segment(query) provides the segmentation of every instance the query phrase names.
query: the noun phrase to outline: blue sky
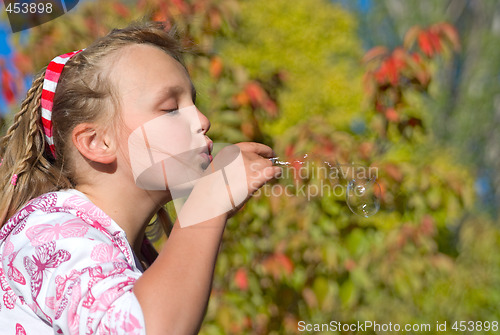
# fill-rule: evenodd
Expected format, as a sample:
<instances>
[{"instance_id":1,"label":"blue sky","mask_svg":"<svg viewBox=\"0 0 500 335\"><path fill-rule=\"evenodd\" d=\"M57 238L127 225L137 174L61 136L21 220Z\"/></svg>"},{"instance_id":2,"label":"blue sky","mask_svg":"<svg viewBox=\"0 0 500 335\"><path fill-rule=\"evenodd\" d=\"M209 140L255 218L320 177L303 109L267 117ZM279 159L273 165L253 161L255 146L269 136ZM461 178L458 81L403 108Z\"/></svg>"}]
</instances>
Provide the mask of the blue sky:
<instances>
[{"instance_id":1,"label":"blue sky","mask_svg":"<svg viewBox=\"0 0 500 335\"><path fill-rule=\"evenodd\" d=\"M6 64L9 64L9 60L11 59L11 47L9 44L9 35L12 34L10 27L4 22L0 22L0 57L6 60ZM0 94L0 115L3 115L9 111L5 100L2 94Z\"/></svg>"}]
</instances>

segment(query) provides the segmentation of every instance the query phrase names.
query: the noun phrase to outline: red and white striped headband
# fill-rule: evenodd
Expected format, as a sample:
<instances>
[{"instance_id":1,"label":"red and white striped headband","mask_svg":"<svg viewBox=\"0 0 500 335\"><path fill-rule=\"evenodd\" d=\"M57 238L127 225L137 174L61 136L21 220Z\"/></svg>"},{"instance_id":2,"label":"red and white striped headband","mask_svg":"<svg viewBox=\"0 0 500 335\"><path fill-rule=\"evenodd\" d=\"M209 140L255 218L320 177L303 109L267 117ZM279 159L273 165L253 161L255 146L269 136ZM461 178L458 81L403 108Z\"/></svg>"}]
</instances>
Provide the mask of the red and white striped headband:
<instances>
[{"instance_id":1,"label":"red and white striped headband","mask_svg":"<svg viewBox=\"0 0 500 335\"><path fill-rule=\"evenodd\" d=\"M69 59L76 54L82 51L84 49L68 53L55 57L49 64L46 69L41 98L42 113L41 114L43 129L46 141L54 158L56 158L53 135L52 114L54 100L54 96L59 79L64 67L64 66Z\"/></svg>"}]
</instances>

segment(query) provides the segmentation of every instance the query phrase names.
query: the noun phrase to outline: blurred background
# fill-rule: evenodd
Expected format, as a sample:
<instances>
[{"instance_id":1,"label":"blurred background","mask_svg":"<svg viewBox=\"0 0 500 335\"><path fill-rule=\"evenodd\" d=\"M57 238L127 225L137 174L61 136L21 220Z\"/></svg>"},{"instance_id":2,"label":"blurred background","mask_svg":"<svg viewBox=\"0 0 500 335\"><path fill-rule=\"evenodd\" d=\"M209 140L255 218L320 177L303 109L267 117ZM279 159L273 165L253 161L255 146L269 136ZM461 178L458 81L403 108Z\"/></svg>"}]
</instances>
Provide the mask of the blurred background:
<instances>
[{"instance_id":1,"label":"blurred background","mask_svg":"<svg viewBox=\"0 0 500 335\"><path fill-rule=\"evenodd\" d=\"M31 84L32 76L56 55L82 48L111 29L141 18L162 21L177 26L189 51L185 59L198 93L197 107L212 120L211 138L218 142L258 141L271 145L283 160L292 162L307 155L310 162L359 165L376 169L381 190L379 213L366 218L351 213L344 194L323 193L304 197L298 190L313 185L345 185L343 181L317 175L306 178L290 174L268 186L277 191L291 185L293 195L262 193L251 200L228 224L216 270L212 295L201 334L298 334L298 322L314 323L372 321L380 323L432 324L434 334L436 321L447 322L449 334L455 321L500 321L500 240L498 212L500 196L500 2L483 0L293 0L121 0L83 0L68 14L30 30L12 34L4 10L1 19L0 46L0 121L7 124Z\"/></svg>"}]
</instances>

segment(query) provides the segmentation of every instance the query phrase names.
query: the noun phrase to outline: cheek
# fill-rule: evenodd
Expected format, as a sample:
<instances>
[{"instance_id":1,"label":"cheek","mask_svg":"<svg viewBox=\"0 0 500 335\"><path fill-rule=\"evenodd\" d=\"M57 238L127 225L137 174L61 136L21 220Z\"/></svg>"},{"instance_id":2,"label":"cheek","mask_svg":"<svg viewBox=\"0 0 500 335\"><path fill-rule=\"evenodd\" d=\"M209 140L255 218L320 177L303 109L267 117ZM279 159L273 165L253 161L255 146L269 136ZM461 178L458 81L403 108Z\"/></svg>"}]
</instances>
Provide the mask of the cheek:
<instances>
[{"instance_id":1,"label":"cheek","mask_svg":"<svg viewBox=\"0 0 500 335\"><path fill-rule=\"evenodd\" d=\"M189 128L186 124L178 124L176 125L170 125L169 127L165 127L164 133L161 137L161 141L159 143L168 147L174 152L179 152L186 149L190 143L192 138L192 135ZM175 148L178 147L178 149Z\"/></svg>"},{"instance_id":2,"label":"cheek","mask_svg":"<svg viewBox=\"0 0 500 335\"><path fill-rule=\"evenodd\" d=\"M181 118L174 118L165 114L143 124L133 130L127 140L128 151L131 165L134 170L143 169L147 166L153 165L163 160L173 157L181 155L191 148L191 135L188 126L183 122Z\"/></svg>"},{"instance_id":3,"label":"cheek","mask_svg":"<svg viewBox=\"0 0 500 335\"><path fill-rule=\"evenodd\" d=\"M200 147L204 144L203 134L192 134L192 124L180 115L173 116L165 114L142 125L133 130L127 140L129 161L137 185L142 188L152 190L166 189L168 185L180 185L188 181L197 179L202 172L201 165Z\"/></svg>"},{"instance_id":4,"label":"cheek","mask_svg":"<svg viewBox=\"0 0 500 335\"><path fill-rule=\"evenodd\" d=\"M157 153L161 153L173 155L179 154L186 150L189 146L192 136L189 125L181 118L172 117L168 115L162 115L144 124L134 131L134 134L139 134L144 140L147 148L151 150L153 154Z\"/></svg>"}]
</instances>

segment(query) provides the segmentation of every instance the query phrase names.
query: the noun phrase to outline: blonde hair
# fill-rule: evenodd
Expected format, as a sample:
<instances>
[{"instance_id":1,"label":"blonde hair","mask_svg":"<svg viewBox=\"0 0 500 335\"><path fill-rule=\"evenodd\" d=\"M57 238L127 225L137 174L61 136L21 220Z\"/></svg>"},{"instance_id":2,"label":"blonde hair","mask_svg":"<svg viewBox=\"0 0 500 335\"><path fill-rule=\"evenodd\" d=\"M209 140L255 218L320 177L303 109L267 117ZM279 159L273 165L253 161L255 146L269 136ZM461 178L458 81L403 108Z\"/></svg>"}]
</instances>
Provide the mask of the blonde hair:
<instances>
[{"instance_id":1,"label":"blonde hair","mask_svg":"<svg viewBox=\"0 0 500 335\"><path fill-rule=\"evenodd\" d=\"M41 121L41 95L46 67L36 76L19 111L14 117L13 122L7 131L5 136L0 139L0 156L3 160L0 166L0 187L3 191L0 195L0 224L2 225L28 201L46 192L75 187L76 178L70 157L71 147L70 135L75 126L81 123L100 121L104 119L115 120L117 115L110 106L117 106L116 94L113 93L113 86L103 68L103 58L126 46L136 44L149 44L160 48L182 64L182 47L175 35L174 30L166 31L164 26L159 22L135 24L123 29L115 29L107 35L97 40L80 53L72 57L64 67L55 93L52 119L54 141L57 159L53 158L46 146ZM157 215L157 219L167 233L171 228L171 223L163 206ZM12 183L13 175L17 179L17 183ZM110 110L105 114L102 110Z\"/></svg>"}]
</instances>

